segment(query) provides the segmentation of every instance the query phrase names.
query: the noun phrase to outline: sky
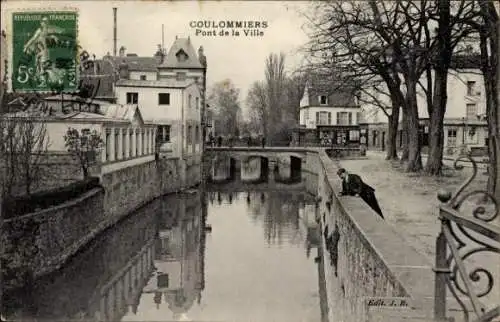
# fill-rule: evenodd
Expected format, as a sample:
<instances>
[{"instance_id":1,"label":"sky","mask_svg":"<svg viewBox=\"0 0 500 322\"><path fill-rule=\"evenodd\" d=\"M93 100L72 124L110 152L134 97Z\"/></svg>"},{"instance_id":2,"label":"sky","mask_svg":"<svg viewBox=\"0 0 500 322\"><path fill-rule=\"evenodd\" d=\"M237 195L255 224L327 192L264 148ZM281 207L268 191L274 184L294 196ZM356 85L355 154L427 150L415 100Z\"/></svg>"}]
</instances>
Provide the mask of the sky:
<instances>
[{"instance_id":1,"label":"sky","mask_svg":"<svg viewBox=\"0 0 500 322\"><path fill-rule=\"evenodd\" d=\"M11 13L20 9L55 8L76 8L79 12L79 40L83 48L100 58L108 52L113 53L113 7L117 8L117 28L118 48L125 45L127 53L135 53L141 56L150 56L154 54L162 38L162 23L164 27L164 40L167 51L177 36L190 37L196 50L202 45L208 62L207 80L209 88L216 82L229 78L240 91L240 99L243 104L252 81L264 79L265 58L271 53L282 51L287 54L287 69L291 70L302 61L298 50L309 40L302 27L305 21L299 13L307 8L309 2L287 1L128 1L29 1L9 0L2 3L2 13L1 26L9 35ZM239 36L213 36L196 34L196 29L189 25L196 21L227 21L230 20L267 22L267 28L260 28L264 36L245 36L241 31ZM214 28L203 28L204 32Z\"/></svg>"}]
</instances>

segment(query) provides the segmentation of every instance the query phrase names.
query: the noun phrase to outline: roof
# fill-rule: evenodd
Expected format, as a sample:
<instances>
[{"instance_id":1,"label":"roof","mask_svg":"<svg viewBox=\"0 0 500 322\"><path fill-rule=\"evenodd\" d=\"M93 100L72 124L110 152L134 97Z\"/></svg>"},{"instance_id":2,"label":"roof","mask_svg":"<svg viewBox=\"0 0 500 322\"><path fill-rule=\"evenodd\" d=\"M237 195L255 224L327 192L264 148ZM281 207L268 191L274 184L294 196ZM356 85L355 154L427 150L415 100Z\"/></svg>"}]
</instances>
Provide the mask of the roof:
<instances>
[{"instance_id":1,"label":"roof","mask_svg":"<svg viewBox=\"0 0 500 322\"><path fill-rule=\"evenodd\" d=\"M116 56L105 56L104 59L109 60L113 63L117 70L119 65L124 63L128 65L129 71L147 71L156 72L159 61L158 57L140 56L126 56L122 57Z\"/></svg>"},{"instance_id":2,"label":"roof","mask_svg":"<svg viewBox=\"0 0 500 322\"><path fill-rule=\"evenodd\" d=\"M59 112L52 115L48 115L48 114L41 111L23 111L19 112L3 114L4 117L11 118L37 118L37 120L41 120L43 118L46 120L77 120L100 121L115 121L122 122L127 121L122 119L117 119L100 114L87 112L81 112L77 111L64 114Z\"/></svg>"},{"instance_id":3,"label":"roof","mask_svg":"<svg viewBox=\"0 0 500 322\"><path fill-rule=\"evenodd\" d=\"M481 66L481 58L480 54L470 54L466 55L457 55L451 58L450 68L459 69L479 69Z\"/></svg>"},{"instance_id":4,"label":"roof","mask_svg":"<svg viewBox=\"0 0 500 322\"><path fill-rule=\"evenodd\" d=\"M57 95L48 97L45 98L46 101L61 101L61 99L64 101L68 102L69 101L74 102L78 102L91 104L102 105L107 105L110 103L109 102L101 100L88 98L83 98L79 96L75 95L67 94L61 94Z\"/></svg>"},{"instance_id":5,"label":"roof","mask_svg":"<svg viewBox=\"0 0 500 322\"><path fill-rule=\"evenodd\" d=\"M164 62L160 67L167 68L197 68L202 69L203 67L198 58L198 56L191 42L190 38L177 38L174 42L170 49ZM187 55L187 59L183 61L179 60L177 55L183 51Z\"/></svg>"},{"instance_id":6,"label":"roof","mask_svg":"<svg viewBox=\"0 0 500 322\"><path fill-rule=\"evenodd\" d=\"M320 106L327 107L360 107L356 102L355 90L352 88L337 88L336 86L328 87L317 87L305 85L308 86L304 92L304 95L308 95L308 104L302 107L316 106L320 107L319 97L324 95L328 96L328 104Z\"/></svg>"},{"instance_id":7,"label":"roof","mask_svg":"<svg viewBox=\"0 0 500 322\"><path fill-rule=\"evenodd\" d=\"M196 83L192 79L188 79L181 81L173 79L155 80L137 80L121 79L116 82L116 86L131 87L151 87L174 88L186 88Z\"/></svg>"},{"instance_id":8,"label":"roof","mask_svg":"<svg viewBox=\"0 0 500 322\"><path fill-rule=\"evenodd\" d=\"M136 116L142 119L140 111L136 104L126 104L122 105L118 104L109 104L103 108L104 115L109 118L121 120L126 120L132 122Z\"/></svg>"}]
</instances>

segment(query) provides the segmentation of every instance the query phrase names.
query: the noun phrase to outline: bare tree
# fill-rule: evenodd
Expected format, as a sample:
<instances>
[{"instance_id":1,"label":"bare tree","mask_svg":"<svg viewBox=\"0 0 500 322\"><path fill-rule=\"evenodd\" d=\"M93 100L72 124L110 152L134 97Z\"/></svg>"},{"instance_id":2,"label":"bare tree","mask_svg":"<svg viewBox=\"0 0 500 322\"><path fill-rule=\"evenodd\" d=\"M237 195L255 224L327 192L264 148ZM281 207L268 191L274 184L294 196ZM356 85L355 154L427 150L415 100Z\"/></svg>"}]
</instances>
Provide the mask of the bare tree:
<instances>
[{"instance_id":1,"label":"bare tree","mask_svg":"<svg viewBox=\"0 0 500 322\"><path fill-rule=\"evenodd\" d=\"M265 130L272 140L274 139L277 133L277 125L281 123L285 99L286 92L285 55L284 53L276 54L272 53L267 58L265 64L265 87L267 94L268 106L267 104L268 111L267 115L269 118L269 123L272 127Z\"/></svg>"},{"instance_id":2,"label":"bare tree","mask_svg":"<svg viewBox=\"0 0 500 322\"><path fill-rule=\"evenodd\" d=\"M315 26L312 39L313 45L310 52L323 54L318 61L323 65L341 65L344 71L340 74L341 79L356 79L363 86L368 86L375 75L385 82L394 107L402 106L404 131L408 140L404 146L402 159L408 159L406 171L416 171L422 169L417 98L417 87L422 85L419 81L424 74L427 78L427 100L431 123L431 150L427 169L429 173L436 174L440 172L443 150L443 120L446 109L446 94L447 74L453 50L470 31L464 23L463 18L474 15L474 6L468 1L461 1L451 4L449 0L408 2L398 1L392 2L371 0L367 2L350 1L346 2L319 3L320 11L311 20ZM437 32L431 28L437 24ZM390 136L391 141L395 140L395 136Z\"/></svg>"},{"instance_id":3,"label":"bare tree","mask_svg":"<svg viewBox=\"0 0 500 322\"><path fill-rule=\"evenodd\" d=\"M47 153L47 148L49 143L46 126L41 117L23 115L19 117L14 117L4 116L0 118L0 153L2 156L0 160L0 164L4 173L3 190L5 196L10 196L20 192L18 187L22 187L22 192L28 195L32 193L32 189L38 184L44 174L42 172L44 159Z\"/></svg>"}]
</instances>

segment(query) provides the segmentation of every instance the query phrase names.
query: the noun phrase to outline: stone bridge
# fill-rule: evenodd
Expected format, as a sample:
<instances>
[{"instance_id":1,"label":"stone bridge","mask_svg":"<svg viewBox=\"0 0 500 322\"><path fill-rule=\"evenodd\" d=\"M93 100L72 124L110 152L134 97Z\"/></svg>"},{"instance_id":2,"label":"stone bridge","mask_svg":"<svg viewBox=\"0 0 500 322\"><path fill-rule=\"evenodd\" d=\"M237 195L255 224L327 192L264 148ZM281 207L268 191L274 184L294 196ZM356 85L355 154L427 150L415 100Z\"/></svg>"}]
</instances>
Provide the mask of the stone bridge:
<instances>
[{"instance_id":1,"label":"stone bridge","mask_svg":"<svg viewBox=\"0 0 500 322\"><path fill-rule=\"evenodd\" d=\"M262 182L300 182L305 173L315 173L317 165L317 155L320 149L315 149L298 147L207 147L204 158L206 174L210 174L209 178L217 182L226 181L242 181L255 183Z\"/></svg>"}]
</instances>

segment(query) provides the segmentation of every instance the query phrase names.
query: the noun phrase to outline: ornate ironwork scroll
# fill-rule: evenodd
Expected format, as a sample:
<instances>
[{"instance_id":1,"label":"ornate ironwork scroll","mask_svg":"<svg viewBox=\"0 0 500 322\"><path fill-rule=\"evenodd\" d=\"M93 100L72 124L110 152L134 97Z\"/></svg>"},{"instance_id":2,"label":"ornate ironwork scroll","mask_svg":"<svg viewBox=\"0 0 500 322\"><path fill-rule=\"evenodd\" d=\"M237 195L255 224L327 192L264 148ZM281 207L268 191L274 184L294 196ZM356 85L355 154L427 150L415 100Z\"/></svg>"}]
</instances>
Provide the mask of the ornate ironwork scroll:
<instances>
[{"instance_id":1,"label":"ornate ironwork scroll","mask_svg":"<svg viewBox=\"0 0 500 322\"><path fill-rule=\"evenodd\" d=\"M489 254L495 256L494 259L500 258L500 227L491 223L498 217L498 204L494 197L486 191L476 190L465 192L477 175L478 169L476 162L468 155L457 159L454 164L455 169L460 170L464 167L458 163L466 161L472 163L472 174L458 189L454 195L444 190L438 193L438 199L443 203L440 207L439 218L441 222L441 231L436 241L435 292L434 316L436 320L444 321L447 315L446 306L446 293L448 289L463 310L464 321L470 321L472 312L475 321L491 321L495 318L500 316L500 305L488 310L486 306L480 299L492 293L496 276L492 270L498 269L495 263L492 264L473 262L473 257ZM460 211L462 205L473 197L483 196L483 204L475 207L470 214L465 214ZM493 205L493 211L487 212L485 205Z\"/></svg>"}]
</instances>

